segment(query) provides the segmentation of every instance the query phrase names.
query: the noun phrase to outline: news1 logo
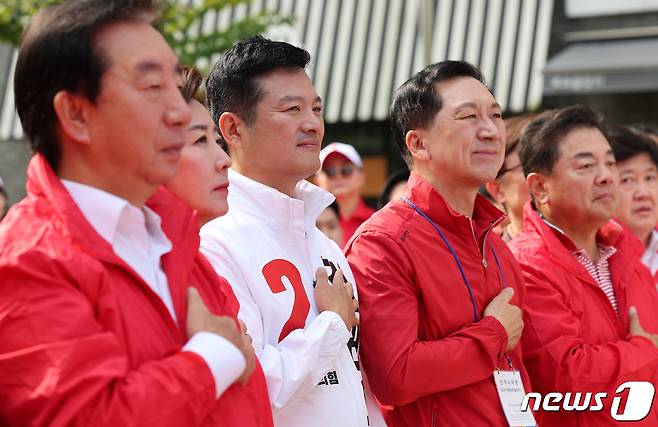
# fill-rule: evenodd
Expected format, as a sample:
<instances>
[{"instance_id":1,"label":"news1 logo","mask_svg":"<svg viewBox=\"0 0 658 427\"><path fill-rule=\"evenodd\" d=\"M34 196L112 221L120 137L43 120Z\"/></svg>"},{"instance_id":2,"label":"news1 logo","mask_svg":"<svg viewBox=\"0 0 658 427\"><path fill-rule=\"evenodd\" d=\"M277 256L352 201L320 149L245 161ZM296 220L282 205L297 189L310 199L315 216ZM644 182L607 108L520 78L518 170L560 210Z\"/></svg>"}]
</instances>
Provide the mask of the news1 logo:
<instances>
[{"instance_id":1,"label":"news1 logo","mask_svg":"<svg viewBox=\"0 0 658 427\"><path fill-rule=\"evenodd\" d=\"M654 384L648 382L631 381L621 384L616 390L612 402L610 413L613 419L619 421L639 421L645 418L651 410L655 392ZM566 411L572 411L581 412L585 411L598 412L604 409L603 399L607 398L607 393L603 392L594 393L590 392L584 393L569 393L551 392L543 396L539 393L532 392L525 395L521 405L521 410L526 411L530 405L530 401L534 399L531 409L535 411L542 409L549 412ZM628 390L625 406L622 410L622 395Z\"/></svg>"}]
</instances>

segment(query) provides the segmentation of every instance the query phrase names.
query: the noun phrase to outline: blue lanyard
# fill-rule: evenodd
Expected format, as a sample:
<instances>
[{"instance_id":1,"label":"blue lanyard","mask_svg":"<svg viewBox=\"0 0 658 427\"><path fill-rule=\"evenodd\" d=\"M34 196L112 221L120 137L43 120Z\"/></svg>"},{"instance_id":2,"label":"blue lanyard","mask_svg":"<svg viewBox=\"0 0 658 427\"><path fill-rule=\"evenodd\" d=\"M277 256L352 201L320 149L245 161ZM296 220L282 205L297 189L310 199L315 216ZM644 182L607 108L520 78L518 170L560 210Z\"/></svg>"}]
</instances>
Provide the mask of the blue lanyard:
<instances>
[{"instance_id":1,"label":"blue lanyard","mask_svg":"<svg viewBox=\"0 0 658 427\"><path fill-rule=\"evenodd\" d=\"M477 305L471 287L459 258L455 251L444 234L435 222L430 219L427 215L408 199L404 197L401 197L405 202L431 224L438 233L451 253L458 267L465 285L468 291L471 300L473 311L474 322L478 322ZM504 287L507 287L503 272L497 256L492 246L489 243L489 247L492 252Z\"/></svg>"}]
</instances>

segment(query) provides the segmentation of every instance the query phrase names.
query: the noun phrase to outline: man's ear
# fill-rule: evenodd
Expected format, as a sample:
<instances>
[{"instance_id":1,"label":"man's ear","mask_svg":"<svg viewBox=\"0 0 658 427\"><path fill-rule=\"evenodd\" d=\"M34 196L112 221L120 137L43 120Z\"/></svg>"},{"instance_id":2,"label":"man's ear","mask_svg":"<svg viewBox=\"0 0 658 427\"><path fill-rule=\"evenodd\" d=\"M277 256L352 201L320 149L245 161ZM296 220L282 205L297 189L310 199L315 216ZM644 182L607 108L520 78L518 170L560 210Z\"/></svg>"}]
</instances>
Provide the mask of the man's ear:
<instances>
[{"instance_id":1,"label":"man's ear","mask_svg":"<svg viewBox=\"0 0 658 427\"><path fill-rule=\"evenodd\" d=\"M493 180L486 183L485 187L487 191L495 201L503 205L506 203L506 198L504 194L501 189L500 184L497 180Z\"/></svg>"},{"instance_id":2,"label":"man's ear","mask_svg":"<svg viewBox=\"0 0 658 427\"><path fill-rule=\"evenodd\" d=\"M242 131L246 126L244 122L237 114L229 112L223 112L219 118L218 123L219 129L223 138L229 147L234 148L238 147L241 143Z\"/></svg>"},{"instance_id":3,"label":"man's ear","mask_svg":"<svg viewBox=\"0 0 658 427\"><path fill-rule=\"evenodd\" d=\"M91 104L89 100L84 96L66 91L58 91L53 98L53 108L58 120L60 130L65 137L74 142L86 145L91 144L91 138L88 126L88 118L87 109Z\"/></svg>"},{"instance_id":4,"label":"man's ear","mask_svg":"<svg viewBox=\"0 0 658 427\"><path fill-rule=\"evenodd\" d=\"M405 144L411 155L413 159L425 161L430 160L431 156L423 140L424 133L422 129L415 129L407 132L405 136Z\"/></svg>"},{"instance_id":5,"label":"man's ear","mask_svg":"<svg viewBox=\"0 0 658 427\"><path fill-rule=\"evenodd\" d=\"M526 179L527 180L528 188L530 193L534 198L537 203L544 204L548 202L547 181L547 176L541 173L533 172L528 175Z\"/></svg>"}]
</instances>

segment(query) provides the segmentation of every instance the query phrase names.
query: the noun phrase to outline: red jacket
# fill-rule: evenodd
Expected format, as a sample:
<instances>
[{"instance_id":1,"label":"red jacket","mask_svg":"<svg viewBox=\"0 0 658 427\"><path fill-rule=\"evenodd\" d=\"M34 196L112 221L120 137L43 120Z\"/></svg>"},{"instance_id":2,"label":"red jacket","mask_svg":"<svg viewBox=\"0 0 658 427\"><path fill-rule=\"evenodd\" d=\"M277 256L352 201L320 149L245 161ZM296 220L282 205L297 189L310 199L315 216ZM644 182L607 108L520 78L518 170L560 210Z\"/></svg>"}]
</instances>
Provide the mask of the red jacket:
<instances>
[{"instance_id":1,"label":"red jacket","mask_svg":"<svg viewBox=\"0 0 658 427\"><path fill-rule=\"evenodd\" d=\"M571 253L576 248L568 238L547 225L529 203L525 206L523 231L509 245L521 265L526 284L525 326L522 338L525 362L531 378L534 391L544 394L551 392L608 392L609 399L604 401L605 409L599 412L548 412L540 414L543 426L591 426L616 425L610 416L611 398L619 385L630 380L657 382L658 350L647 338L629 336L628 311L630 306L637 307L644 330L658 334L658 296L649 271L640 261L642 247L639 241L612 220L600 229L597 237L600 242L616 247L617 252L608 259L613 284L621 317L616 314L609 300L585 268ZM645 421L646 425L658 425L655 408Z\"/></svg>"},{"instance_id":2,"label":"red jacket","mask_svg":"<svg viewBox=\"0 0 658 427\"><path fill-rule=\"evenodd\" d=\"M459 257L471 286L476 302L478 321L474 321L473 306L467 289L453 257L433 226L411 207L401 200L390 203L364 223L345 250L355 277L359 294L361 319L361 358L372 390L382 404L395 406L388 420L390 426L507 426L494 383L493 373L497 366L504 370L508 368L503 354L507 345L507 332L494 317L482 317L484 308L504 288L491 247L496 251L507 284L515 289L514 304L520 305L523 298L521 273L512 255L499 237L490 232L503 215L481 197L476 198L473 220L452 211L439 194L424 180L413 173L408 183L407 197L440 227ZM519 345L510 354L514 367L520 370L527 390L529 385Z\"/></svg>"},{"instance_id":3,"label":"red jacket","mask_svg":"<svg viewBox=\"0 0 658 427\"><path fill-rule=\"evenodd\" d=\"M343 239L341 247L344 247L360 225L370 217L375 211L367 205L364 200L360 198L356 209L349 218L340 217L340 225L343 231Z\"/></svg>"},{"instance_id":4,"label":"red jacket","mask_svg":"<svg viewBox=\"0 0 658 427\"><path fill-rule=\"evenodd\" d=\"M163 257L163 268L167 275L178 323L174 322L163 302L136 273L114 254L111 247L88 223L43 157L35 155L28 169L27 197L13 208L0 227L0 425L171 426L227 425L242 426L273 426L264 377L259 365L246 386L234 384L216 401L213 376L204 361L194 353L180 351L186 340L186 287L194 285L212 312L236 317L237 303L226 282L220 279L198 251L198 229L195 214L163 189L149 201L149 206L161 216L163 230L173 244L173 250Z\"/></svg>"}]
</instances>

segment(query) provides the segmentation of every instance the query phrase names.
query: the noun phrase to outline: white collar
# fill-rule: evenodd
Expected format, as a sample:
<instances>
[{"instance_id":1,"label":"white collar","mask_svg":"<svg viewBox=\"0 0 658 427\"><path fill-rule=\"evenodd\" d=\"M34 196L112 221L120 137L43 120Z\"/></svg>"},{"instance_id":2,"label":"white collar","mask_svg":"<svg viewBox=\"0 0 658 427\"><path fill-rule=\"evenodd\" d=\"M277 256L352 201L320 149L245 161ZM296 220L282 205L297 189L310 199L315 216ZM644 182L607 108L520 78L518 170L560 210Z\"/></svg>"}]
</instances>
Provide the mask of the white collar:
<instances>
[{"instance_id":1,"label":"white collar","mask_svg":"<svg viewBox=\"0 0 658 427\"><path fill-rule=\"evenodd\" d=\"M122 212L130 202L115 195L91 186L63 179L61 181L84 216L100 236L109 243L112 244Z\"/></svg>"},{"instance_id":2,"label":"white collar","mask_svg":"<svg viewBox=\"0 0 658 427\"><path fill-rule=\"evenodd\" d=\"M171 243L161 229L161 219L158 214L146 206L139 208L131 204L126 200L98 188L68 180L61 179L62 183L67 190L85 218L99 235L111 245L113 246L119 224L122 220L138 221L145 227L147 232L156 243L162 246L166 254L171 248Z\"/></svg>"},{"instance_id":3,"label":"white collar","mask_svg":"<svg viewBox=\"0 0 658 427\"><path fill-rule=\"evenodd\" d=\"M651 231L649 244L645 247L643 258L646 257L655 257L658 252L658 231L655 229Z\"/></svg>"},{"instance_id":4,"label":"white collar","mask_svg":"<svg viewBox=\"0 0 658 427\"><path fill-rule=\"evenodd\" d=\"M303 220L306 226L314 226L317 218L323 210L336 199L332 194L305 180L298 182L294 191L294 197L289 196L273 188L245 176L229 168L228 178L230 183L229 192L229 206L231 206L231 199L239 199L239 204L249 210L250 214L269 222L292 224L297 219ZM230 192L233 187L238 191Z\"/></svg>"}]
</instances>

